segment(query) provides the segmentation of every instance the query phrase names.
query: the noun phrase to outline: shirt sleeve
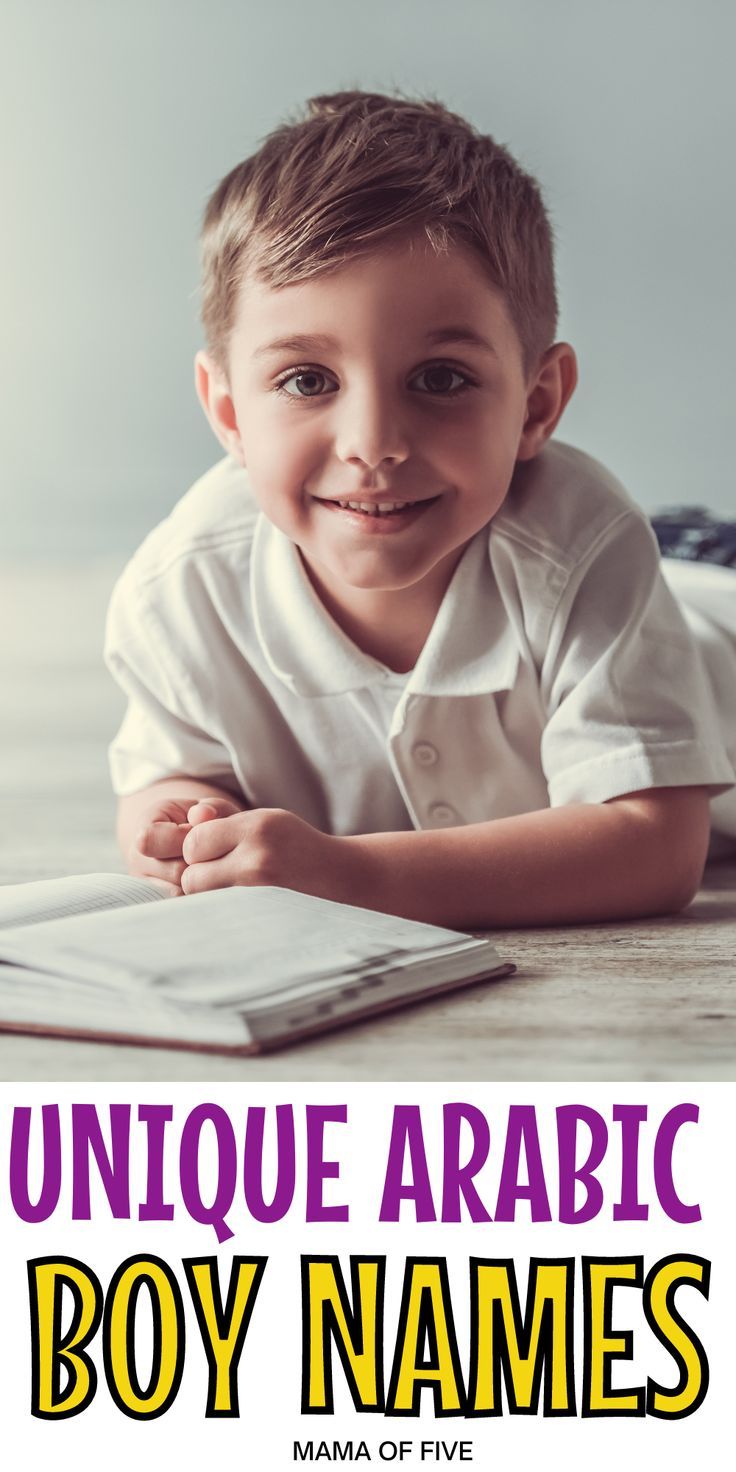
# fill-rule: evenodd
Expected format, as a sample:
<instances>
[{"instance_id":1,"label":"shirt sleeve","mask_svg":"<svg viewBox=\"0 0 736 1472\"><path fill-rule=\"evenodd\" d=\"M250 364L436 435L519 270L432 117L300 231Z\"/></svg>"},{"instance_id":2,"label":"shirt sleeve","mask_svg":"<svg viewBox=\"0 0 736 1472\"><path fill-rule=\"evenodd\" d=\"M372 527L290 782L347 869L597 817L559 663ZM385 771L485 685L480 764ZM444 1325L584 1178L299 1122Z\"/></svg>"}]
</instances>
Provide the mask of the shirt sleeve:
<instances>
[{"instance_id":1,"label":"shirt sleeve","mask_svg":"<svg viewBox=\"0 0 736 1472\"><path fill-rule=\"evenodd\" d=\"M604 801L628 792L667 786L703 785L722 792L734 783L736 775L720 739L717 715L705 670L690 631L661 574L656 539L641 513L627 511L596 541L565 587L554 615L541 671L541 691L547 714L541 753L551 805Z\"/></svg>"},{"instance_id":2,"label":"shirt sleeve","mask_svg":"<svg viewBox=\"0 0 736 1472\"><path fill-rule=\"evenodd\" d=\"M238 796L239 788L227 750L201 719L195 685L158 616L153 600L146 599L125 574L114 590L107 618L104 658L110 672L127 697L128 704L123 721L108 751L113 791L122 797L171 776L184 775L221 785Z\"/></svg>"}]
</instances>

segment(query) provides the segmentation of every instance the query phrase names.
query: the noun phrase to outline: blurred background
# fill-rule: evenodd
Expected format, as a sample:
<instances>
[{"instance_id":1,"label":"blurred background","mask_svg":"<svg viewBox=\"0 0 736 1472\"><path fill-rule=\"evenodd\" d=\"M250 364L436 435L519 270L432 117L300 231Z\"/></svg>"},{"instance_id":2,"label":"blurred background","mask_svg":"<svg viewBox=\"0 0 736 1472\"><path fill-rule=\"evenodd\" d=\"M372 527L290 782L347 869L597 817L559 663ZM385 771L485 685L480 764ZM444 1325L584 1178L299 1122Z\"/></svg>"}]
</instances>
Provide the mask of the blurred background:
<instances>
[{"instance_id":1,"label":"blurred background","mask_svg":"<svg viewBox=\"0 0 736 1472\"><path fill-rule=\"evenodd\" d=\"M311 94L354 86L435 94L508 146L541 183L557 230L561 332L578 350L582 379L559 434L605 461L646 509L684 501L735 511L728 429L732 416L736 297L733 285L736 208L733 180L735 7L726 0L507 0L374 0L364 5L336 0L282 0L274 6L232 0L1 0L0 159L4 203L0 250L2 412L0 420L0 553L127 557L145 532L220 453L194 397L192 359L199 342L197 229L206 198L220 177Z\"/></svg>"}]
</instances>

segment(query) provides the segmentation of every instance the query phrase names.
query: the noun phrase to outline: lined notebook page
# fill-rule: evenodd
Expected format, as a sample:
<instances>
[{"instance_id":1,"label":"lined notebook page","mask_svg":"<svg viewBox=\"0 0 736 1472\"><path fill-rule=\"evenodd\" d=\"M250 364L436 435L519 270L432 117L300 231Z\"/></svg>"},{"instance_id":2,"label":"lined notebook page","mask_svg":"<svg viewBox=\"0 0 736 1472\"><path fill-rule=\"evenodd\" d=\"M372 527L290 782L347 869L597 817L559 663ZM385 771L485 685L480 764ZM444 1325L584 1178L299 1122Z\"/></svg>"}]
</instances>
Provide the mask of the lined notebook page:
<instances>
[{"instance_id":1,"label":"lined notebook page","mask_svg":"<svg viewBox=\"0 0 736 1472\"><path fill-rule=\"evenodd\" d=\"M0 930L12 926L24 925L97 911L137 905L165 896L155 883L121 874L109 873L90 873L28 883L0 886Z\"/></svg>"},{"instance_id":2,"label":"lined notebook page","mask_svg":"<svg viewBox=\"0 0 736 1472\"><path fill-rule=\"evenodd\" d=\"M486 950L488 944L448 930L314 898L285 889L260 887L227 889L180 898L166 904L58 920L43 925L6 930L0 938L0 959L107 987L137 987L189 1005L238 1005L267 997L275 1000L280 989L315 988L339 977L360 977L368 968L439 952Z\"/></svg>"}]
</instances>

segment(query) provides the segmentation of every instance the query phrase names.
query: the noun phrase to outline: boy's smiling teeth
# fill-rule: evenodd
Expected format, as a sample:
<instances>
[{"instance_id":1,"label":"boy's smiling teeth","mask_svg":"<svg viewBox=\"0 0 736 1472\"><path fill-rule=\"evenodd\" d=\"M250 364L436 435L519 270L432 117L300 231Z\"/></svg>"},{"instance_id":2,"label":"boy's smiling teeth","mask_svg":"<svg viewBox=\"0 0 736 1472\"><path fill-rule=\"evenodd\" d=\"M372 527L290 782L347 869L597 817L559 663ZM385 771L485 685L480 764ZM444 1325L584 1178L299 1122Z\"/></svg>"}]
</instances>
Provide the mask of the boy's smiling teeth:
<instances>
[{"instance_id":1,"label":"boy's smiling teeth","mask_svg":"<svg viewBox=\"0 0 736 1472\"><path fill-rule=\"evenodd\" d=\"M413 511L420 507L426 508L437 497L433 497L426 500L410 501L391 500L364 502L357 499L334 499L320 498L323 504L358 513L373 518L397 515L408 510Z\"/></svg>"},{"instance_id":2,"label":"boy's smiling teeth","mask_svg":"<svg viewBox=\"0 0 736 1472\"><path fill-rule=\"evenodd\" d=\"M336 503L342 508L359 511L373 515L386 515L398 510L402 510L412 503L404 501L388 501L377 503L365 503L349 500L340 500Z\"/></svg>"}]
</instances>

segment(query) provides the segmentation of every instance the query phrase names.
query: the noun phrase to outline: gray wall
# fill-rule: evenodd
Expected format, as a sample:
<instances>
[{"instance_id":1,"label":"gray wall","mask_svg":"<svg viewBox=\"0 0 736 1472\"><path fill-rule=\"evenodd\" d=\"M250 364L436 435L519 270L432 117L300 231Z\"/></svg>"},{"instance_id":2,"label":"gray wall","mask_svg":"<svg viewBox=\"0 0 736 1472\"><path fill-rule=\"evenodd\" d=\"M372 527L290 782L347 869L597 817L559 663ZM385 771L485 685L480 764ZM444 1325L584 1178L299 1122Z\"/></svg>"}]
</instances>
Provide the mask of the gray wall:
<instances>
[{"instance_id":1,"label":"gray wall","mask_svg":"<svg viewBox=\"0 0 736 1472\"><path fill-rule=\"evenodd\" d=\"M412 0L279 0L271 6L232 0L0 0L0 173L3 199L0 262L2 413L0 420L0 553L126 553L219 452L194 398L191 361L199 340L196 298L198 221L205 199L220 176L308 94L352 85L434 92L512 149L543 184L557 232L564 336L578 348L582 380L560 432L610 465L645 507L699 500L736 514L730 456L735 328L733 151L736 12L729 0Z\"/></svg>"}]
</instances>

